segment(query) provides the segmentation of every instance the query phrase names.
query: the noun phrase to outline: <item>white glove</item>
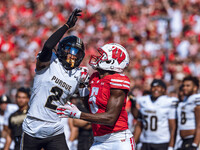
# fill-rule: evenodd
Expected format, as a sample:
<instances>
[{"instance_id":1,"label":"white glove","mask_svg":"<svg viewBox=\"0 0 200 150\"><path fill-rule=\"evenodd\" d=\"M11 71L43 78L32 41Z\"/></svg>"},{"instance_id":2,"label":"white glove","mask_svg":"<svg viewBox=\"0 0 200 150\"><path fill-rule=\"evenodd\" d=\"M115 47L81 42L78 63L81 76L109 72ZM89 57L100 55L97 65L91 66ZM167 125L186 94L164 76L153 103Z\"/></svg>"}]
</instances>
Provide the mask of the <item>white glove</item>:
<instances>
[{"instance_id":1,"label":"white glove","mask_svg":"<svg viewBox=\"0 0 200 150\"><path fill-rule=\"evenodd\" d=\"M69 102L67 104L63 106L61 105L57 107L56 111L60 118L66 118L70 117L71 118L80 119L81 113L81 111L73 104Z\"/></svg>"},{"instance_id":2,"label":"white glove","mask_svg":"<svg viewBox=\"0 0 200 150\"><path fill-rule=\"evenodd\" d=\"M80 83L87 84L88 84L89 80L89 72L88 74L89 70L88 68L84 66L84 67L79 68L81 69L81 72Z\"/></svg>"}]
</instances>

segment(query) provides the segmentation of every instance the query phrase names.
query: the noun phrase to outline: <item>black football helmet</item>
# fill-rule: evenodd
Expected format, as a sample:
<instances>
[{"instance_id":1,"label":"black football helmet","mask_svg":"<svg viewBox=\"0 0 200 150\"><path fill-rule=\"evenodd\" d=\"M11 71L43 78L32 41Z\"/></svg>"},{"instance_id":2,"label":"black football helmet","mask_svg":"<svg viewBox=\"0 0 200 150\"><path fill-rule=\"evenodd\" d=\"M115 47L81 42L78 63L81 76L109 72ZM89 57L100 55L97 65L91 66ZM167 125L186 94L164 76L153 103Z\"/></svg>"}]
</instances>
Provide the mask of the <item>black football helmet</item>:
<instances>
[{"instance_id":1,"label":"black football helmet","mask_svg":"<svg viewBox=\"0 0 200 150\"><path fill-rule=\"evenodd\" d=\"M5 103L10 103L11 101L9 97L10 96L8 96L4 94L0 96L0 104Z\"/></svg>"},{"instance_id":2,"label":"black football helmet","mask_svg":"<svg viewBox=\"0 0 200 150\"><path fill-rule=\"evenodd\" d=\"M67 36L60 41L58 46L57 53L56 53L59 60L62 64L63 66L66 70L70 70L75 68L79 66L85 55L84 45L81 39L75 36Z\"/></svg>"}]
</instances>

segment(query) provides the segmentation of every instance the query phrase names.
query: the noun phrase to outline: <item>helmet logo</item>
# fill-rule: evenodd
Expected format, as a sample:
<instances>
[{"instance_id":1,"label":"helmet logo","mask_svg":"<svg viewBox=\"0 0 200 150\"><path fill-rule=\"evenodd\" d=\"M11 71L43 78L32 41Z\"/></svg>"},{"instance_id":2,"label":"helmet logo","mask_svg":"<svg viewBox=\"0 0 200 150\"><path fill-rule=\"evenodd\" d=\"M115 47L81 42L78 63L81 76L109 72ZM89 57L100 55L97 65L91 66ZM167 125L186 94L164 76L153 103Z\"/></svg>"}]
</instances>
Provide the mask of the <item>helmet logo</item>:
<instances>
[{"instance_id":1,"label":"helmet logo","mask_svg":"<svg viewBox=\"0 0 200 150\"><path fill-rule=\"evenodd\" d=\"M125 54L120 48L113 46L112 49L112 58L117 60L119 64L125 59L126 55Z\"/></svg>"}]
</instances>

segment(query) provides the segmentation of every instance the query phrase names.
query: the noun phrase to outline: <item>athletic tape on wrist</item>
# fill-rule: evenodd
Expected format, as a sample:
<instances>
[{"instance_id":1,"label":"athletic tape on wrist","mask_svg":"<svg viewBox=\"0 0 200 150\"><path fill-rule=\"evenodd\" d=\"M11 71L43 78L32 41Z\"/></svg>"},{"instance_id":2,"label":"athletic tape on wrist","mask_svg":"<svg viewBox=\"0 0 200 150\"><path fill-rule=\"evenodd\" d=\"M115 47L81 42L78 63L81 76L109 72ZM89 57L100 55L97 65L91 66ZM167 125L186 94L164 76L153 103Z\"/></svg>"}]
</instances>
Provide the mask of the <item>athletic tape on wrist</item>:
<instances>
[{"instance_id":1,"label":"athletic tape on wrist","mask_svg":"<svg viewBox=\"0 0 200 150\"><path fill-rule=\"evenodd\" d=\"M89 95L89 91L87 87L83 87L85 88L78 88L79 93L80 97L85 97Z\"/></svg>"}]
</instances>

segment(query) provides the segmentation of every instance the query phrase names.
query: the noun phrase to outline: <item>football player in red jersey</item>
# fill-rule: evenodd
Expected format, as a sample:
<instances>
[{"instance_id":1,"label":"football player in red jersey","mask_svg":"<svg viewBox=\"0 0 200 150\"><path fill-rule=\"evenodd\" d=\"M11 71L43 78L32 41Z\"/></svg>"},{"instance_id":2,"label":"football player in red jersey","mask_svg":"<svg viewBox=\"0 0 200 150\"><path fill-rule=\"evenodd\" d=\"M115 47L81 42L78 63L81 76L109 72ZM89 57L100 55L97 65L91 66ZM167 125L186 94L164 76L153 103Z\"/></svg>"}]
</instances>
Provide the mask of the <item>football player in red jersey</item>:
<instances>
[{"instance_id":1,"label":"football player in red jersey","mask_svg":"<svg viewBox=\"0 0 200 150\"><path fill-rule=\"evenodd\" d=\"M124 69L128 66L129 62L129 57L127 52L125 48L119 44L113 43L109 43L98 49L100 56L91 56L89 63L97 72L93 73L90 78L89 85L90 93L86 87L82 88L79 88L80 97L84 97L85 106L90 110L90 113L85 113L80 111L75 105L71 104L61 106L57 108L57 114L61 117L68 117L81 119L92 122L92 126L94 137L94 142L90 150L102 150L100 149L109 150L120 150L124 149L129 150L135 150L135 143L133 139L133 135L128 128L128 120L127 113L125 107L127 95L129 91L130 85L130 81L128 77L122 73Z\"/></svg>"}]
</instances>

